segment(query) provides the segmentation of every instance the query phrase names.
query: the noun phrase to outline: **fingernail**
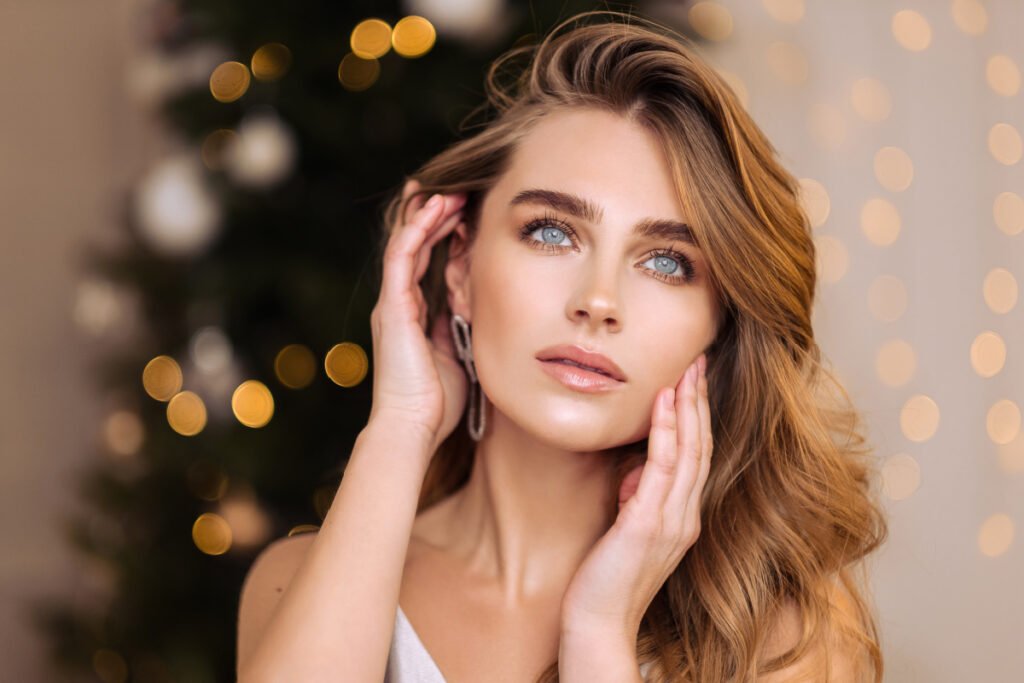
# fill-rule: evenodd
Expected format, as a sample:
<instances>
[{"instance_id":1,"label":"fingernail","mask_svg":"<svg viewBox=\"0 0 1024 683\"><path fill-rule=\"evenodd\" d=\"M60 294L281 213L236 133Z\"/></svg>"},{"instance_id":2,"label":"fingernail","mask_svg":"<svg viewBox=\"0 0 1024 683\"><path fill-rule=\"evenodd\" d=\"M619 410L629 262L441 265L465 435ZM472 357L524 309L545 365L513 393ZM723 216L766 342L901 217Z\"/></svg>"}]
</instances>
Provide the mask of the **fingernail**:
<instances>
[{"instance_id":1,"label":"fingernail","mask_svg":"<svg viewBox=\"0 0 1024 683\"><path fill-rule=\"evenodd\" d=\"M431 209L438 205L441 200L441 194L434 194L428 201L425 206L425 208L429 208Z\"/></svg>"},{"instance_id":2,"label":"fingernail","mask_svg":"<svg viewBox=\"0 0 1024 683\"><path fill-rule=\"evenodd\" d=\"M674 407L674 403L675 391L671 390L663 393L662 401L663 405L666 410L670 410Z\"/></svg>"}]
</instances>

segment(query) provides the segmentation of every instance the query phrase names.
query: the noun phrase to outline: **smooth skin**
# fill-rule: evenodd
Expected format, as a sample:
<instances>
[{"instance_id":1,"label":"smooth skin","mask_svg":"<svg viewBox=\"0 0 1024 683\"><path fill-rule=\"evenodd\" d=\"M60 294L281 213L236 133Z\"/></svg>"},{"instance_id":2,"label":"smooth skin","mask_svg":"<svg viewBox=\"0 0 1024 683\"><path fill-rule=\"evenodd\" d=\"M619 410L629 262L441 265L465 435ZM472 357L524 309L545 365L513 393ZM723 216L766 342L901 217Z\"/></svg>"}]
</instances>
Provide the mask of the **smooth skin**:
<instances>
[{"instance_id":1,"label":"smooth skin","mask_svg":"<svg viewBox=\"0 0 1024 683\"><path fill-rule=\"evenodd\" d=\"M596 110L568 110L547 116L522 140L509 168L485 198L470 261L460 211L465 197L449 194L433 205L414 198L407 223L394 230L385 251L383 291L370 319L374 335L374 395L368 432L409 434L426 448L410 448L409 468L419 474L464 413L468 387L450 337L447 314L427 333L425 303L419 285L434 244L453 237L445 272L450 308L472 323L474 360L488 399L487 431L478 448L468 485L411 520L382 510L373 522L401 529L412 523L404 562L377 567L397 556L394 546L359 558L376 572L401 572L398 602L449 683L476 681L533 681L547 663L559 655L563 681L640 681L634 649L640 621L652 598L700 534L700 502L712 459L711 423L703 351L715 337L719 316L704 255L695 245L632 236L631 227L646 216L685 222L663 152L652 134L615 114ZM341 490L319 534L273 543L254 564L240 607L239 658L247 657L274 614L276 599L309 560L304 556L319 544L320 576L307 570L289 613L292 618L262 649L287 657L286 637L302 638L301 629L332 629L327 613L317 622L316 581L328 582L332 562L340 564L347 547L341 536L322 541L333 514L355 515L342 499L359 493ZM585 394L566 388L542 371L534 354L555 343L581 343L614 358L628 379L612 393ZM619 493L619 513L609 529L603 512L612 463L607 450L647 439L647 461L628 475ZM600 220L592 224L548 207L510 201L525 188L552 189L581 196L601 208ZM697 274L691 282L658 279L652 250L669 248L685 253ZM546 237L539 228L523 240L524 223L551 215L572 227L547 249L536 246ZM800 634L791 609L772 640L776 652ZM370 588L370 578L349 590L378 590L383 618L393 617L390 586ZM389 457L359 459L363 469L396 467ZM407 196L419 188L413 180L404 187Z\"/></svg>"}]
</instances>

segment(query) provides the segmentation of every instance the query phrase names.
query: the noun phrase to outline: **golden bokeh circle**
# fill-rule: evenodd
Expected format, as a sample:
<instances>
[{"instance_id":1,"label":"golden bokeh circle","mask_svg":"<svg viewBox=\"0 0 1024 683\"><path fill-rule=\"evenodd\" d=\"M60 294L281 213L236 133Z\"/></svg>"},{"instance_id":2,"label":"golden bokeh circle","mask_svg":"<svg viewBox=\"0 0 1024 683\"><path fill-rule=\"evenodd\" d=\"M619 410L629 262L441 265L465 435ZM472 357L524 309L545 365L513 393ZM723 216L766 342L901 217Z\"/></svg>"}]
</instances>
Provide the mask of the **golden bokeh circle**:
<instances>
[{"instance_id":1,"label":"golden bokeh circle","mask_svg":"<svg viewBox=\"0 0 1024 683\"><path fill-rule=\"evenodd\" d=\"M179 365L171 356L161 355L150 360L144 368L142 375L142 383L147 394L158 401L168 401L180 390L183 383L183 375Z\"/></svg>"},{"instance_id":2,"label":"golden bokeh circle","mask_svg":"<svg viewBox=\"0 0 1024 683\"><path fill-rule=\"evenodd\" d=\"M900 453L888 457L881 467L882 487L885 494L890 500L902 500L908 498L919 488L921 475L919 465L913 457L904 453Z\"/></svg>"},{"instance_id":3,"label":"golden bokeh circle","mask_svg":"<svg viewBox=\"0 0 1024 683\"><path fill-rule=\"evenodd\" d=\"M378 80L380 73L380 65L377 59L364 59L351 52L344 56L338 67L338 79L342 86L347 90L356 92L368 89Z\"/></svg>"},{"instance_id":4,"label":"golden bokeh circle","mask_svg":"<svg viewBox=\"0 0 1024 683\"><path fill-rule=\"evenodd\" d=\"M902 280L895 276L889 275L881 275L876 278L869 287L868 296L868 307L874 317L880 321L893 322L899 319L905 312L907 308L907 290Z\"/></svg>"},{"instance_id":5,"label":"golden bokeh circle","mask_svg":"<svg viewBox=\"0 0 1024 683\"><path fill-rule=\"evenodd\" d=\"M276 356L274 361L275 375L282 384L288 388L297 389L305 388L313 381L317 368L317 362L315 356L307 346L300 344L289 344L282 348Z\"/></svg>"},{"instance_id":6,"label":"golden bokeh circle","mask_svg":"<svg viewBox=\"0 0 1024 683\"><path fill-rule=\"evenodd\" d=\"M901 46L910 51L923 51L930 45L932 37L932 31L929 23L923 15L913 10L900 10L893 15L891 22L891 30L894 37Z\"/></svg>"},{"instance_id":7,"label":"golden bokeh circle","mask_svg":"<svg viewBox=\"0 0 1024 683\"><path fill-rule=\"evenodd\" d=\"M687 14L688 21L693 29L704 38L716 42L726 40L733 33L733 18L728 9L718 3L700 0L692 5Z\"/></svg>"},{"instance_id":8,"label":"golden bokeh circle","mask_svg":"<svg viewBox=\"0 0 1024 683\"><path fill-rule=\"evenodd\" d=\"M175 432L185 436L193 436L202 431L207 421L207 412L204 401L195 393L187 390L175 394L168 403L166 412L168 423Z\"/></svg>"},{"instance_id":9,"label":"golden bokeh circle","mask_svg":"<svg viewBox=\"0 0 1024 683\"><path fill-rule=\"evenodd\" d=\"M912 379L917 367L917 359L915 351L910 343L902 339L893 339L884 343L879 349L876 355L876 372L880 380L886 385L892 387L899 387L905 385Z\"/></svg>"},{"instance_id":10,"label":"golden bokeh circle","mask_svg":"<svg viewBox=\"0 0 1024 683\"><path fill-rule=\"evenodd\" d=\"M878 246L888 246L895 242L899 235L901 228L901 219L898 209L889 201L879 197L868 199L862 207L860 217L861 229L871 243Z\"/></svg>"},{"instance_id":11,"label":"golden bokeh circle","mask_svg":"<svg viewBox=\"0 0 1024 683\"><path fill-rule=\"evenodd\" d=\"M1011 546L1014 536L1014 524L1009 515L1002 513L997 513L992 515L983 522L979 530L977 540L979 549L983 555L990 557L997 557L1004 554Z\"/></svg>"},{"instance_id":12,"label":"golden bokeh circle","mask_svg":"<svg viewBox=\"0 0 1024 683\"><path fill-rule=\"evenodd\" d=\"M1006 191L999 194L996 198L993 205L993 217L998 228L1007 235L1013 236L1024 231L1024 198L1013 192Z\"/></svg>"},{"instance_id":13,"label":"golden bokeh circle","mask_svg":"<svg viewBox=\"0 0 1024 683\"><path fill-rule=\"evenodd\" d=\"M1020 161L1024 147L1021 136L1015 127L1008 123L1001 122L992 126L987 139L989 152L996 161L1005 165L1014 165Z\"/></svg>"},{"instance_id":14,"label":"golden bokeh circle","mask_svg":"<svg viewBox=\"0 0 1024 683\"><path fill-rule=\"evenodd\" d=\"M432 23L424 17L415 15L409 15L398 21L394 28L392 35L392 45L396 53L406 58L418 58L429 52L436 43L436 31Z\"/></svg>"},{"instance_id":15,"label":"golden bokeh circle","mask_svg":"<svg viewBox=\"0 0 1024 683\"><path fill-rule=\"evenodd\" d=\"M244 425L253 428L263 427L269 422L274 412L274 400L269 388L263 383L257 380L246 380L239 385L232 394L231 403L232 411L238 421Z\"/></svg>"},{"instance_id":16,"label":"golden bokeh circle","mask_svg":"<svg viewBox=\"0 0 1024 683\"><path fill-rule=\"evenodd\" d=\"M350 342L343 342L336 345L329 350L325 358L325 372L332 381L343 387L353 387L360 383L365 377L368 371L368 358L366 353L360 345Z\"/></svg>"},{"instance_id":17,"label":"golden bokeh circle","mask_svg":"<svg viewBox=\"0 0 1024 683\"><path fill-rule=\"evenodd\" d=\"M979 376L986 378L992 377L999 373L1004 366L1006 358L1006 344L998 333L991 331L986 331L977 335L972 342L970 350L970 358L972 367Z\"/></svg>"},{"instance_id":18,"label":"golden bokeh circle","mask_svg":"<svg viewBox=\"0 0 1024 683\"><path fill-rule=\"evenodd\" d=\"M892 107L891 95L887 87L877 79L869 77L862 77L855 81L851 87L850 100L855 111L863 120L871 122L882 122L890 116Z\"/></svg>"},{"instance_id":19,"label":"golden bokeh circle","mask_svg":"<svg viewBox=\"0 0 1024 683\"><path fill-rule=\"evenodd\" d=\"M369 18L358 23L350 34L350 46L352 53L365 60L372 60L379 59L391 49L392 43L392 27L386 22L377 18Z\"/></svg>"},{"instance_id":20,"label":"golden bokeh circle","mask_svg":"<svg viewBox=\"0 0 1024 683\"><path fill-rule=\"evenodd\" d=\"M230 526L224 518L214 513L207 512L200 515L193 524L192 531L193 542L200 551L209 555L222 555L230 549L232 542L232 531Z\"/></svg>"},{"instance_id":21,"label":"golden bokeh circle","mask_svg":"<svg viewBox=\"0 0 1024 683\"><path fill-rule=\"evenodd\" d=\"M1005 445L1014 440L1020 432L1021 424L1021 413L1019 407L1014 401L1007 399L996 401L989 409L986 415L986 430L990 439L997 444Z\"/></svg>"},{"instance_id":22,"label":"golden bokeh circle","mask_svg":"<svg viewBox=\"0 0 1024 683\"><path fill-rule=\"evenodd\" d=\"M765 9L772 18L782 23L797 23L804 17L805 11L804 0L761 0Z\"/></svg>"},{"instance_id":23,"label":"golden bokeh circle","mask_svg":"<svg viewBox=\"0 0 1024 683\"><path fill-rule=\"evenodd\" d=\"M1016 63L1007 55L998 54L988 58L986 65L986 80L991 89L998 94L1005 97L1011 97L1019 93L1021 82L1021 73Z\"/></svg>"},{"instance_id":24,"label":"golden bokeh circle","mask_svg":"<svg viewBox=\"0 0 1024 683\"><path fill-rule=\"evenodd\" d=\"M965 34L975 36L983 34L987 28L988 20L987 12L983 4L977 0L953 0L951 7L951 12L955 25Z\"/></svg>"},{"instance_id":25,"label":"golden bokeh circle","mask_svg":"<svg viewBox=\"0 0 1024 683\"><path fill-rule=\"evenodd\" d=\"M251 60L251 69L254 77L262 81L272 81L280 79L288 70L292 61L292 55L290 49L284 44L277 42L261 45L254 53Z\"/></svg>"},{"instance_id":26,"label":"golden bokeh circle","mask_svg":"<svg viewBox=\"0 0 1024 683\"><path fill-rule=\"evenodd\" d=\"M236 61L227 61L217 66L211 74L209 81L210 92L217 101L227 103L235 101L242 97L249 88L251 80L249 69L246 65Z\"/></svg>"},{"instance_id":27,"label":"golden bokeh circle","mask_svg":"<svg viewBox=\"0 0 1024 683\"><path fill-rule=\"evenodd\" d=\"M839 238L831 235L819 235L814 238L816 255L817 269L823 283L836 283L844 277L849 268L849 259L847 247Z\"/></svg>"},{"instance_id":28,"label":"golden bokeh circle","mask_svg":"<svg viewBox=\"0 0 1024 683\"><path fill-rule=\"evenodd\" d=\"M905 191L910 185L914 176L913 164L908 154L903 150L894 146L887 146L880 149L874 156L874 172L877 180L885 188L894 192Z\"/></svg>"},{"instance_id":29,"label":"golden bokeh circle","mask_svg":"<svg viewBox=\"0 0 1024 683\"><path fill-rule=\"evenodd\" d=\"M1011 311L1016 305L1018 298L1018 284L1012 273L1006 269L997 267L992 269L986 276L983 285L983 296L990 310L997 314L1005 314Z\"/></svg>"},{"instance_id":30,"label":"golden bokeh circle","mask_svg":"<svg viewBox=\"0 0 1024 683\"><path fill-rule=\"evenodd\" d=\"M911 397L904 404L900 413L900 421L901 431L907 439L916 442L924 442L933 437L939 425L940 417L939 409L935 401L927 395L919 394Z\"/></svg>"}]
</instances>

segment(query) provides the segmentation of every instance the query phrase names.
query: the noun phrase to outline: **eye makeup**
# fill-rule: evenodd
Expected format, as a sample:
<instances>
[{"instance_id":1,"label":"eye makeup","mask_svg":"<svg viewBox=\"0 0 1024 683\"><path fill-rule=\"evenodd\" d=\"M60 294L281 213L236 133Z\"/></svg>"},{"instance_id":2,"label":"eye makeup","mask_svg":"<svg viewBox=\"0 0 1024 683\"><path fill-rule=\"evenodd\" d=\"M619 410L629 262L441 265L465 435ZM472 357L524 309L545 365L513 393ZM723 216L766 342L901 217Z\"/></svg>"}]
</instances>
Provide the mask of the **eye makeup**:
<instances>
[{"instance_id":1,"label":"eye makeup","mask_svg":"<svg viewBox=\"0 0 1024 683\"><path fill-rule=\"evenodd\" d=\"M534 248L552 252L560 252L571 247L551 243L535 239L531 235L538 230L549 228L553 228L563 233L574 241L578 242L578 236L574 228L564 220L549 212L545 212L542 216L529 221L522 226L519 231L519 239ZM655 278L673 285L682 285L691 283L696 278L696 271L693 261L683 253L672 249L656 249L647 254L646 260L658 258L671 259L677 262L679 267L671 273L648 269ZM675 275L676 270L681 274Z\"/></svg>"}]
</instances>

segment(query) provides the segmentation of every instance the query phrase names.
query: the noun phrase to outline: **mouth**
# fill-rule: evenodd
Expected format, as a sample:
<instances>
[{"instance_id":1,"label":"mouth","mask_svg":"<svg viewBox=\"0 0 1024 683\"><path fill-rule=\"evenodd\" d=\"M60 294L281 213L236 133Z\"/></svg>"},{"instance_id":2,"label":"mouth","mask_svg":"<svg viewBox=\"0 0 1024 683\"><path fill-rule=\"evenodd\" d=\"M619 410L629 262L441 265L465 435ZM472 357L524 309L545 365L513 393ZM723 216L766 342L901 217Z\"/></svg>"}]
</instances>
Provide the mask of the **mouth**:
<instances>
[{"instance_id":1,"label":"mouth","mask_svg":"<svg viewBox=\"0 0 1024 683\"><path fill-rule=\"evenodd\" d=\"M544 360L538 359L544 372L558 381L564 386L575 391L587 393L598 393L611 391L624 386L624 382L620 381L597 369L585 367L566 359L558 359Z\"/></svg>"},{"instance_id":2,"label":"mouth","mask_svg":"<svg viewBox=\"0 0 1024 683\"><path fill-rule=\"evenodd\" d=\"M575 368L580 373L599 375L621 383L626 381L625 373L612 359L595 350L589 350L581 346L573 344L562 344L546 348L535 356L541 362L559 364Z\"/></svg>"}]
</instances>

